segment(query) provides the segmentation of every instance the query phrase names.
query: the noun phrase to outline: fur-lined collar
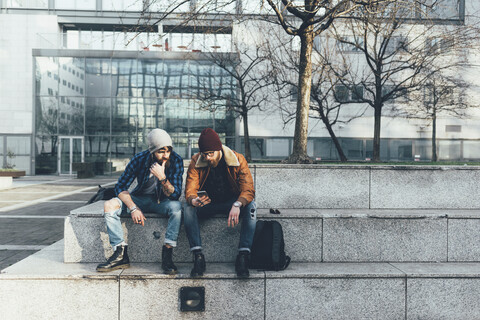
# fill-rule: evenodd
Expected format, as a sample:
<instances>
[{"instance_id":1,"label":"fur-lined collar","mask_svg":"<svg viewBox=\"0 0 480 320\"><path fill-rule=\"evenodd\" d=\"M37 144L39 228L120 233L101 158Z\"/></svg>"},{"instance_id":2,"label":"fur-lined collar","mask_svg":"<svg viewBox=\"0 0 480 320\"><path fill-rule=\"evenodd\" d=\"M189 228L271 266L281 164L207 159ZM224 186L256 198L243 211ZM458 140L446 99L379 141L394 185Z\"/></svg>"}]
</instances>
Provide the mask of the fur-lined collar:
<instances>
[{"instance_id":1,"label":"fur-lined collar","mask_svg":"<svg viewBox=\"0 0 480 320\"><path fill-rule=\"evenodd\" d=\"M223 155L226 162L227 166L232 166L237 167L235 166L240 166L240 164L237 157L233 151L229 148L228 147L223 145L222 148ZM201 154L200 154L197 160L195 167L198 168L206 167L208 166L208 162L204 160Z\"/></svg>"}]
</instances>

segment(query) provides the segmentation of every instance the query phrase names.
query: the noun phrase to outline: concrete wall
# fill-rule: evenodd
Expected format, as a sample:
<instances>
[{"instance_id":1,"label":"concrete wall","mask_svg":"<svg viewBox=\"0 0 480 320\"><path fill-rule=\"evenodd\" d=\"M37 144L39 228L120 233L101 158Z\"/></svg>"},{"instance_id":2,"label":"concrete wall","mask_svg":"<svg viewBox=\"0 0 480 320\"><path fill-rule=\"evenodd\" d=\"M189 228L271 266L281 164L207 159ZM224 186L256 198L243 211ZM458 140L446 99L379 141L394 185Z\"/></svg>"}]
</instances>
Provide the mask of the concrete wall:
<instances>
[{"instance_id":1,"label":"concrete wall","mask_svg":"<svg viewBox=\"0 0 480 320\"><path fill-rule=\"evenodd\" d=\"M0 50L0 106L0 133L17 134L31 134L33 121L33 83L35 76L32 72L32 49L46 44L38 34L58 34L57 16L53 15L0 14L0 41L1 45Z\"/></svg>"}]
</instances>

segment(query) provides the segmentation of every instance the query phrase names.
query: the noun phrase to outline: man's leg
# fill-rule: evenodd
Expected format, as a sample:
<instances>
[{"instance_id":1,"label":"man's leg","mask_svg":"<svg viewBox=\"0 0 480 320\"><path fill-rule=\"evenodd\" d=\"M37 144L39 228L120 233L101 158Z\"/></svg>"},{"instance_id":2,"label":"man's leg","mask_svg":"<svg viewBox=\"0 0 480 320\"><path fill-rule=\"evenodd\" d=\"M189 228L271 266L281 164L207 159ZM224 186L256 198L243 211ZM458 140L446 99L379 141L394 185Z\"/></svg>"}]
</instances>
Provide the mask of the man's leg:
<instances>
[{"instance_id":1,"label":"man's leg","mask_svg":"<svg viewBox=\"0 0 480 320\"><path fill-rule=\"evenodd\" d=\"M177 268L173 262L173 247L176 247L177 243L178 236L180 228L182 215L182 204L178 201L172 201L167 199L163 201L159 204L152 201L150 208L150 211L169 218L166 231L165 236L164 244L162 248L162 268L165 274L174 274L177 272Z\"/></svg>"},{"instance_id":2,"label":"man's leg","mask_svg":"<svg viewBox=\"0 0 480 320\"><path fill-rule=\"evenodd\" d=\"M120 218L123 204L119 198L114 198L104 203L104 216L109 237L109 241L114 250L114 254L104 263L98 265L96 271L105 272L117 269L129 267L129 260L127 252L127 245L124 240L124 236Z\"/></svg>"},{"instance_id":3,"label":"man's leg","mask_svg":"<svg viewBox=\"0 0 480 320\"><path fill-rule=\"evenodd\" d=\"M219 212L224 212L228 205L222 204L213 204L211 203L205 206L197 208L186 204L184 210L184 223L191 250L194 256L194 266L191 272L191 277L196 277L203 276L206 269L206 264L204 256L202 252L202 246L198 218L208 218Z\"/></svg>"},{"instance_id":4,"label":"man's leg","mask_svg":"<svg viewBox=\"0 0 480 320\"><path fill-rule=\"evenodd\" d=\"M239 244L238 249L240 251L246 251L250 252L253 241L256 225L256 205L254 201L246 206L241 208L240 216L242 220L241 227L241 232Z\"/></svg>"},{"instance_id":5,"label":"man's leg","mask_svg":"<svg viewBox=\"0 0 480 320\"><path fill-rule=\"evenodd\" d=\"M240 216L242 220L241 231L240 239L238 248L239 252L236 259L235 267L238 277L244 278L249 276L248 264L249 264L251 246L252 246L256 225L256 205L253 200L251 203L241 209Z\"/></svg>"}]
</instances>

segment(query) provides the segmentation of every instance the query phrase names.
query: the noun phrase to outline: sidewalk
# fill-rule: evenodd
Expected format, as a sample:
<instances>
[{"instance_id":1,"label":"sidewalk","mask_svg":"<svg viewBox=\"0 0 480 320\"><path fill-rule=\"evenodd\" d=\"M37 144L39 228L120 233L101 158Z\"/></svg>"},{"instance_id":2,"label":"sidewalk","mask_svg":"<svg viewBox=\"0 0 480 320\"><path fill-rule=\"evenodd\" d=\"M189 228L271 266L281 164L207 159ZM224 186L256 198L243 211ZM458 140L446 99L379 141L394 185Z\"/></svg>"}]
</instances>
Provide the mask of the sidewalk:
<instances>
[{"instance_id":1,"label":"sidewalk","mask_svg":"<svg viewBox=\"0 0 480 320\"><path fill-rule=\"evenodd\" d=\"M28 176L14 179L12 188L0 190L0 270L5 268L21 260L43 248L63 238L64 224L64 217L68 215L71 210L81 207L96 193L99 184L103 186L114 184L118 177L114 176L101 176L89 179L78 179L71 177L47 176Z\"/></svg>"}]
</instances>

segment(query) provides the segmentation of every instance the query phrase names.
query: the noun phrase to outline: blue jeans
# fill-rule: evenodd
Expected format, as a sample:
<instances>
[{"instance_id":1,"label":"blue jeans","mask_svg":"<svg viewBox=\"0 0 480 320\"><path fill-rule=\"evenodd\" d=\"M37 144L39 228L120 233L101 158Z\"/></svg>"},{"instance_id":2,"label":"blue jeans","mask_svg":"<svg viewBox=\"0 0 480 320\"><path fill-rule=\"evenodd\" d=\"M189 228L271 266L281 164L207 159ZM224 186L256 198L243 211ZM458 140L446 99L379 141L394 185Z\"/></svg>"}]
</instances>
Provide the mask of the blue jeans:
<instances>
[{"instance_id":1,"label":"blue jeans","mask_svg":"<svg viewBox=\"0 0 480 320\"><path fill-rule=\"evenodd\" d=\"M202 207L194 207L187 204L184 211L184 223L191 251L203 248L202 247L198 219L210 218L216 214L222 214L228 216L233 204L237 200L235 198L223 203L211 203ZM252 245L256 224L256 206L254 200L250 204L240 209L241 226L240 235L240 239L238 247L239 251L245 250L250 251Z\"/></svg>"},{"instance_id":2,"label":"blue jeans","mask_svg":"<svg viewBox=\"0 0 480 320\"><path fill-rule=\"evenodd\" d=\"M139 196L131 196L132 200L143 213L155 213L169 218L165 236L165 244L168 244L175 248L180 228L182 215L182 207L180 201L172 201L167 199L158 204L155 196L145 195L141 195ZM120 214L125 214L130 211L120 199L116 198L122 204L121 207L113 212L106 212L104 213L110 244L114 247L118 245L124 241L124 236L120 218Z\"/></svg>"}]
</instances>

